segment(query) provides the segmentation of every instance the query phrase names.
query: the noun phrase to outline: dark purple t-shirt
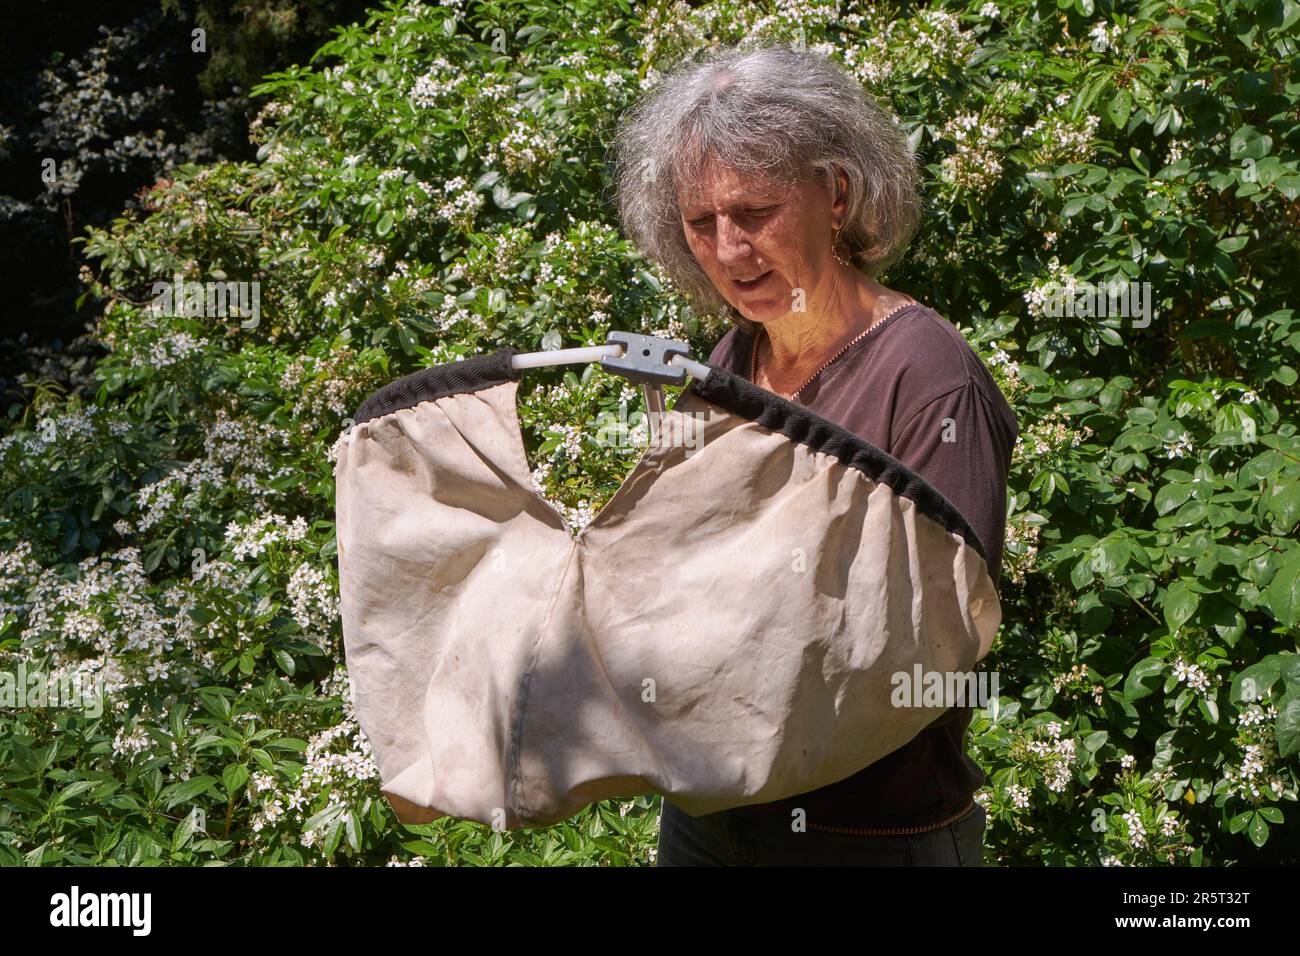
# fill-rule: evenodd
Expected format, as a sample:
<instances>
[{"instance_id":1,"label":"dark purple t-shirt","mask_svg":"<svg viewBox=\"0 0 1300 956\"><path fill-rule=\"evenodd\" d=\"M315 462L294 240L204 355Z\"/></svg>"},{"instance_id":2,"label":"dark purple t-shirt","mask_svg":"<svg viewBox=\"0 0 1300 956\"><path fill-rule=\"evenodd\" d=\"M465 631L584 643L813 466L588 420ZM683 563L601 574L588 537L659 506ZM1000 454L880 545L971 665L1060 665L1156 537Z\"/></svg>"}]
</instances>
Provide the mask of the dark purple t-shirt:
<instances>
[{"instance_id":1,"label":"dark purple t-shirt","mask_svg":"<svg viewBox=\"0 0 1300 956\"><path fill-rule=\"evenodd\" d=\"M797 402L895 457L931 484L961 512L982 542L995 587L999 582L1005 523L1007 473L1018 430L1014 413L978 356L953 325L924 305L911 304L896 312L845 351L803 388ZM969 808L974 792L986 782L984 773L965 753L964 738L972 716L969 706L948 710L910 742L856 774L826 787L777 802L738 808L732 812L748 816L790 816L795 807L805 810L808 827L926 830L939 827ZM707 361L750 380L752 338L737 327L722 337Z\"/></svg>"}]
</instances>

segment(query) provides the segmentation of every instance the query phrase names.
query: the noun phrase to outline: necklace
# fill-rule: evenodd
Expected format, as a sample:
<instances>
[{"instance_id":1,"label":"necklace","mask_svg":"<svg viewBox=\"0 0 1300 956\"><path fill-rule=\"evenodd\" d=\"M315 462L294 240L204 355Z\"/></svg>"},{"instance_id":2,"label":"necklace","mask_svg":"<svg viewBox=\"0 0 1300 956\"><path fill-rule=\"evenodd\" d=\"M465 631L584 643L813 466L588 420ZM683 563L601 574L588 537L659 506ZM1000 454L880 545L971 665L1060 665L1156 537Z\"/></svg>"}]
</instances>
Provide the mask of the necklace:
<instances>
[{"instance_id":1,"label":"necklace","mask_svg":"<svg viewBox=\"0 0 1300 956\"><path fill-rule=\"evenodd\" d=\"M801 392L828 367L854 345L870 332L878 327L898 312L909 306L917 304L915 300L910 299L892 310L878 321L872 323L845 345L833 356L813 373L793 394L791 400L797 400ZM757 349L758 341L756 336L751 347L750 381L755 383L757 368Z\"/></svg>"}]
</instances>

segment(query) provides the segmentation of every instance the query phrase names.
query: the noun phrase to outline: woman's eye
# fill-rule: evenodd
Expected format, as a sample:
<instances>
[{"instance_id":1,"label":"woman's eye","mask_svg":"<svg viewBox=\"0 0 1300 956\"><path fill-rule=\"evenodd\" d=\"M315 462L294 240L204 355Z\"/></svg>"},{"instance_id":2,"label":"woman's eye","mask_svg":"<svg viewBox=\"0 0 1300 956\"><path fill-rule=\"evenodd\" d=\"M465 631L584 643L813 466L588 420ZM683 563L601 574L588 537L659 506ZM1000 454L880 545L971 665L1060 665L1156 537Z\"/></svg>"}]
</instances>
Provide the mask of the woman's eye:
<instances>
[{"instance_id":1,"label":"woman's eye","mask_svg":"<svg viewBox=\"0 0 1300 956\"><path fill-rule=\"evenodd\" d=\"M747 217L763 217L768 215L776 209L775 205L771 206L746 209L743 214ZM706 225L713 219L712 215L687 221L693 227L701 227Z\"/></svg>"}]
</instances>

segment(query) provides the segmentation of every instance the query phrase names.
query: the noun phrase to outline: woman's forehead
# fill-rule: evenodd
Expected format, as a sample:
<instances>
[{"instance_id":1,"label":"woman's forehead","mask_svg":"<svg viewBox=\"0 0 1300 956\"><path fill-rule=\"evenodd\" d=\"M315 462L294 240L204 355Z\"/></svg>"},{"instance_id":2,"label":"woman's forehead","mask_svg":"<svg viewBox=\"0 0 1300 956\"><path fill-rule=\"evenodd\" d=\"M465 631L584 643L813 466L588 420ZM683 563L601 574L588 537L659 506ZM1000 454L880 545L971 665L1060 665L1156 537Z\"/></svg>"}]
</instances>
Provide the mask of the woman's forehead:
<instances>
[{"instance_id":1,"label":"woman's forehead","mask_svg":"<svg viewBox=\"0 0 1300 956\"><path fill-rule=\"evenodd\" d=\"M783 194L789 191L793 183L783 182L776 176L740 170L717 163L709 163L700 169L698 174L688 182L679 183L677 192L678 202L682 206L700 203L725 206L750 200L757 196L770 196Z\"/></svg>"}]
</instances>

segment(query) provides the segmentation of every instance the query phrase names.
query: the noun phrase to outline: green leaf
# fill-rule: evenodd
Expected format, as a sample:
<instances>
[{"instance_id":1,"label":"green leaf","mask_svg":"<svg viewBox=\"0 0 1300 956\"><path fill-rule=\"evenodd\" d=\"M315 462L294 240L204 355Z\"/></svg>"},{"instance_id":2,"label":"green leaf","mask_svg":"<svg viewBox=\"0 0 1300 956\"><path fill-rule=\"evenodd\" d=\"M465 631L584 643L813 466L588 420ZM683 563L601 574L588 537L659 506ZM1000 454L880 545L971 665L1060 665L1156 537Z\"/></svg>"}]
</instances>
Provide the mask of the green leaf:
<instances>
[{"instance_id":1,"label":"green leaf","mask_svg":"<svg viewBox=\"0 0 1300 956\"><path fill-rule=\"evenodd\" d=\"M250 774L247 767L241 764L231 764L224 769L222 778L228 794L233 795L241 788L248 779Z\"/></svg>"},{"instance_id":2,"label":"green leaf","mask_svg":"<svg viewBox=\"0 0 1300 956\"><path fill-rule=\"evenodd\" d=\"M1245 619L1237 607L1221 597L1214 594L1203 601L1198 613L1198 621L1211 629L1221 639L1230 646L1234 645L1245 632Z\"/></svg>"},{"instance_id":3,"label":"green leaf","mask_svg":"<svg viewBox=\"0 0 1300 956\"><path fill-rule=\"evenodd\" d=\"M189 801L210 789L216 782L216 777L203 775L168 786L162 792L161 796L164 808L169 809L180 803Z\"/></svg>"},{"instance_id":4,"label":"green leaf","mask_svg":"<svg viewBox=\"0 0 1300 956\"><path fill-rule=\"evenodd\" d=\"M1278 705L1278 715L1275 721L1275 734L1279 757L1288 757L1300 751L1300 693L1288 693Z\"/></svg>"},{"instance_id":5,"label":"green leaf","mask_svg":"<svg viewBox=\"0 0 1300 956\"><path fill-rule=\"evenodd\" d=\"M321 810L309 817L305 824L305 829L316 829L328 823L339 821L339 817L347 811L348 807L344 804L331 802Z\"/></svg>"},{"instance_id":6,"label":"green leaf","mask_svg":"<svg viewBox=\"0 0 1300 956\"><path fill-rule=\"evenodd\" d=\"M1152 681L1164 671L1165 667L1164 663L1161 659L1154 657L1148 657L1136 663L1126 678L1124 691L1125 695L1131 702L1145 697L1155 692L1155 687L1150 685L1147 681Z\"/></svg>"},{"instance_id":7,"label":"green leaf","mask_svg":"<svg viewBox=\"0 0 1300 956\"><path fill-rule=\"evenodd\" d=\"M1200 600L1200 595L1191 590L1184 581L1180 580L1171 584L1164 593L1162 603L1165 619L1171 632L1177 632L1195 612Z\"/></svg>"},{"instance_id":8,"label":"green leaf","mask_svg":"<svg viewBox=\"0 0 1300 956\"><path fill-rule=\"evenodd\" d=\"M385 212L376 225L376 232L380 237L385 236L392 230L394 223L394 218L391 212Z\"/></svg>"},{"instance_id":9,"label":"green leaf","mask_svg":"<svg viewBox=\"0 0 1300 956\"><path fill-rule=\"evenodd\" d=\"M1282 18L1276 25L1269 28L1278 33L1284 33L1300 21L1300 4L1292 0L1283 0L1282 7Z\"/></svg>"},{"instance_id":10,"label":"green leaf","mask_svg":"<svg viewBox=\"0 0 1300 956\"><path fill-rule=\"evenodd\" d=\"M1192 500L1183 505L1175 514L1168 519L1169 524L1174 527L1188 527L1203 522L1208 512L1208 507L1206 503L1198 500Z\"/></svg>"},{"instance_id":11,"label":"green leaf","mask_svg":"<svg viewBox=\"0 0 1300 956\"><path fill-rule=\"evenodd\" d=\"M1267 658L1245 668L1234 677L1230 689L1230 699L1237 702L1249 702L1259 695L1267 699L1269 690L1281 675L1280 667L1276 661Z\"/></svg>"},{"instance_id":12,"label":"green leaf","mask_svg":"<svg viewBox=\"0 0 1300 956\"><path fill-rule=\"evenodd\" d=\"M202 817L200 808L195 808L178 823L174 832L171 847L173 852L180 851L196 832L201 832L200 822Z\"/></svg>"},{"instance_id":13,"label":"green leaf","mask_svg":"<svg viewBox=\"0 0 1300 956\"><path fill-rule=\"evenodd\" d=\"M53 802L52 806L61 806L75 797L95 787L95 781L82 780L76 781L59 791Z\"/></svg>"},{"instance_id":14,"label":"green leaf","mask_svg":"<svg viewBox=\"0 0 1300 956\"><path fill-rule=\"evenodd\" d=\"M1157 491L1154 501L1157 513L1161 515L1166 514L1185 503L1191 495L1193 486L1189 483L1166 484Z\"/></svg>"},{"instance_id":15,"label":"green leaf","mask_svg":"<svg viewBox=\"0 0 1300 956\"><path fill-rule=\"evenodd\" d=\"M1271 137L1261 133L1251 125L1244 125L1232 134L1230 141L1230 159L1237 160L1248 158L1258 160L1267 155L1271 150L1273 141Z\"/></svg>"},{"instance_id":16,"label":"green leaf","mask_svg":"<svg viewBox=\"0 0 1300 956\"><path fill-rule=\"evenodd\" d=\"M1063 207L1060 214L1062 218L1067 219L1076 215L1087 206L1090 196L1075 196L1066 202Z\"/></svg>"},{"instance_id":17,"label":"green leaf","mask_svg":"<svg viewBox=\"0 0 1300 956\"><path fill-rule=\"evenodd\" d=\"M1125 88L1120 88L1106 106L1107 116L1116 127L1121 130L1125 127L1131 111L1132 97L1129 91Z\"/></svg>"},{"instance_id":18,"label":"green leaf","mask_svg":"<svg viewBox=\"0 0 1300 956\"><path fill-rule=\"evenodd\" d=\"M296 666L292 655L284 649L276 649L273 654L277 664L284 673L291 676L295 673Z\"/></svg>"},{"instance_id":19,"label":"green leaf","mask_svg":"<svg viewBox=\"0 0 1300 956\"><path fill-rule=\"evenodd\" d=\"M1293 549L1287 556L1285 561L1275 574L1264 595L1266 604L1278 621L1289 628L1300 622L1300 549Z\"/></svg>"},{"instance_id":20,"label":"green leaf","mask_svg":"<svg viewBox=\"0 0 1300 956\"><path fill-rule=\"evenodd\" d=\"M1290 689L1300 691L1300 654L1292 653L1286 653L1271 656L1265 660L1276 660L1279 666L1281 675Z\"/></svg>"},{"instance_id":21,"label":"green leaf","mask_svg":"<svg viewBox=\"0 0 1300 956\"><path fill-rule=\"evenodd\" d=\"M146 573L151 573L158 567L167 548L168 544L168 540L164 539L152 545L146 555L143 566Z\"/></svg>"},{"instance_id":22,"label":"green leaf","mask_svg":"<svg viewBox=\"0 0 1300 956\"><path fill-rule=\"evenodd\" d=\"M1172 761L1175 754L1175 749L1173 745L1173 741L1177 731L1171 730L1163 734L1156 740L1153 759L1151 765L1152 770L1158 772L1166 769Z\"/></svg>"},{"instance_id":23,"label":"green leaf","mask_svg":"<svg viewBox=\"0 0 1300 956\"><path fill-rule=\"evenodd\" d=\"M1262 847L1267 841L1269 833L1268 825L1264 817L1257 813L1252 813L1248 830L1248 834L1252 842L1258 847Z\"/></svg>"},{"instance_id":24,"label":"green leaf","mask_svg":"<svg viewBox=\"0 0 1300 956\"><path fill-rule=\"evenodd\" d=\"M1071 571L1071 581L1077 591L1087 587L1092 583L1094 576L1090 559L1085 555L1076 562Z\"/></svg>"},{"instance_id":25,"label":"green leaf","mask_svg":"<svg viewBox=\"0 0 1300 956\"><path fill-rule=\"evenodd\" d=\"M1073 399L1083 398L1100 392L1104 384L1104 379L1099 378L1084 378L1074 380L1067 384L1063 391L1065 397Z\"/></svg>"},{"instance_id":26,"label":"green leaf","mask_svg":"<svg viewBox=\"0 0 1300 956\"><path fill-rule=\"evenodd\" d=\"M1294 527L1300 520L1300 481L1290 480L1279 482L1268 488L1262 497L1262 504L1266 512L1274 518L1278 529L1285 533Z\"/></svg>"}]
</instances>

